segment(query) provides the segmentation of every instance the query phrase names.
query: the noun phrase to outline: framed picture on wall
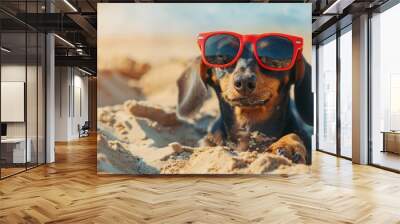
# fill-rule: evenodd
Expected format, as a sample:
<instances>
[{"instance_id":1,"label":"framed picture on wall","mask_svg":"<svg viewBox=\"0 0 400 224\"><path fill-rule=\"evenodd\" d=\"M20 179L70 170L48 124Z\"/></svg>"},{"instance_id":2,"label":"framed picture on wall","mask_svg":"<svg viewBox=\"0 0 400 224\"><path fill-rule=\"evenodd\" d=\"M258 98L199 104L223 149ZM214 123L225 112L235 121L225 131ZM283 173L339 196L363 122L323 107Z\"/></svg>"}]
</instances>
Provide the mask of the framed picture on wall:
<instances>
[{"instance_id":1,"label":"framed picture on wall","mask_svg":"<svg viewBox=\"0 0 400 224\"><path fill-rule=\"evenodd\" d=\"M1 111L1 122L24 122L25 118L24 113L25 115L25 82L11 82L1 81L1 108L3 108Z\"/></svg>"},{"instance_id":2,"label":"framed picture on wall","mask_svg":"<svg viewBox=\"0 0 400 224\"><path fill-rule=\"evenodd\" d=\"M311 91L311 4L217 3L208 4L184 3L168 4L98 4L98 155L98 173L117 174L261 174L303 172L308 170L307 165L311 164L311 142L313 115L313 95Z\"/></svg>"}]
</instances>

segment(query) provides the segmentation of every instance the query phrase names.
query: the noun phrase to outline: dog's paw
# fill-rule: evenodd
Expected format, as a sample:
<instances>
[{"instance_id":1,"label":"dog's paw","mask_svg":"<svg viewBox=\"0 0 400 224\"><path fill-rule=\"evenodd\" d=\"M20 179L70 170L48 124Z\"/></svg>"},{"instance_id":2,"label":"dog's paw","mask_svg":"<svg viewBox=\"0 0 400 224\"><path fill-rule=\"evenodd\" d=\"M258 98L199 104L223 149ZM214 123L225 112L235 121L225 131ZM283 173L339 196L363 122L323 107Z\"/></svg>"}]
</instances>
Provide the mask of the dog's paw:
<instances>
[{"instance_id":1,"label":"dog's paw","mask_svg":"<svg viewBox=\"0 0 400 224\"><path fill-rule=\"evenodd\" d=\"M209 133L200 141L200 145L203 146L212 146L210 147L217 146L224 146L225 144L224 140L223 139L222 134L219 132L215 132L217 133Z\"/></svg>"},{"instance_id":2,"label":"dog's paw","mask_svg":"<svg viewBox=\"0 0 400 224\"><path fill-rule=\"evenodd\" d=\"M303 164L306 162L306 149L303 142L302 141L296 134L289 134L284 136L270 146L267 151L274 154L286 157L294 163Z\"/></svg>"}]
</instances>

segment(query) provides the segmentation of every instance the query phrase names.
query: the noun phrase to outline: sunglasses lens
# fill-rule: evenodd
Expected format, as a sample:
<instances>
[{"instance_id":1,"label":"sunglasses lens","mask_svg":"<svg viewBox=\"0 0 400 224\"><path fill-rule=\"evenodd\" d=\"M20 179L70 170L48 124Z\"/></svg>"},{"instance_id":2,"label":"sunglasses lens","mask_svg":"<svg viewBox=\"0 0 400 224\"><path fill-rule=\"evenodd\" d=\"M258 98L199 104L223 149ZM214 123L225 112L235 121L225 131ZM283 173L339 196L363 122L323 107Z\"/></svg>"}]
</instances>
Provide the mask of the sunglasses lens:
<instances>
[{"instance_id":1,"label":"sunglasses lens","mask_svg":"<svg viewBox=\"0 0 400 224\"><path fill-rule=\"evenodd\" d=\"M256 45L259 58L263 64L273 68L287 68L291 63L293 56L293 50L294 48L292 42L286 38L277 36L268 36L270 37L265 37L258 40Z\"/></svg>"},{"instance_id":2,"label":"sunglasses lens","mask_svg":"<svg viewBox=\"0 0 400 224\"><path fill-rule=\"evenodd\" d=\"M208 63L216 65L223 65L228 63L232 61L238 53L240 46L240 41L238 38L228 34L219 34L208 37L205 44L205 57Z\"/></svg>"}]
</instances>

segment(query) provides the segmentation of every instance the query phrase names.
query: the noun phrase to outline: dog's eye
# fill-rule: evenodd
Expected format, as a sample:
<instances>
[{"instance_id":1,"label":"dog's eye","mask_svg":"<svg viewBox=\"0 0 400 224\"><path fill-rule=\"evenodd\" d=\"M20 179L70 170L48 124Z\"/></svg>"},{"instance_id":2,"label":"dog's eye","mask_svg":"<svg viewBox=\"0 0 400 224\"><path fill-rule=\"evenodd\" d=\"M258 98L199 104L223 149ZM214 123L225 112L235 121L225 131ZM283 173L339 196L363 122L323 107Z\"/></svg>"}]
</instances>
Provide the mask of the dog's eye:
<instances>
[{"instance_id":1,"label":"dog's eye","mask_svg":"<svg viewBox=\"0 0 400 224\"><path fill-rule=\"evenodd\" d=\"M275 68L284 68L289 66L292 60L293 54L293 44L287 39L282 37L272 36L268 36L270 37L265 37L258 40L257 45L257 52L259 58L263 64Z\"/></svg>"},{"instance_id":2,"label":"dog's eye","mask_svg":"<svg viewBox=\"0 0 400 224\"><path fill-rule=\"evenodd\" d=\"M218 65L219 64L223 64L230 59L229 58L227 55L219 54L217 56L216 54L216 59L215 59Z\"/></svg>"},{"instance_id":3,"label":"dog's eye","mask_svg":"<svg viewBox=\"0 0 400 224\"><path fill-rule=\"evenodd\" d=\"M233 60L236 56L239 50L240 42L236 37L230 35L222 34L218 34L220 35L215 35L208 38L205 45L205 57L208 63L216 65L220 65L227 64Z\"/></svg>"}]
</instances>

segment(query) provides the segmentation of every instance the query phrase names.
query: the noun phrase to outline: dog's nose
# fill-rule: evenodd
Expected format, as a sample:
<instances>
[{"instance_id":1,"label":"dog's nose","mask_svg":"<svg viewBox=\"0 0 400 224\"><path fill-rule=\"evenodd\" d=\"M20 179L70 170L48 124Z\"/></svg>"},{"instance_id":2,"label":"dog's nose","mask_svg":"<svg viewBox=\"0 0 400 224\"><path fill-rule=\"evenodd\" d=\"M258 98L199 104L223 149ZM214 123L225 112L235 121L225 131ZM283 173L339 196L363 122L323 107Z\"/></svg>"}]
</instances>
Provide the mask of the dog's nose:
<instances>
[{"instance_id":1,"label":"dog's nose","mask_svg":"<svg viewBox=\"0 0 400 224\"><path fill-rule=\"evenodd\" d=\"M243 75L245 74L239 74L241 75L236 75L234 78L234 88L241 94L245 94L243 95L249 94L255 90L256 86L256 78L255 74L249 74Z\"/></svg>"}]
</instances>

